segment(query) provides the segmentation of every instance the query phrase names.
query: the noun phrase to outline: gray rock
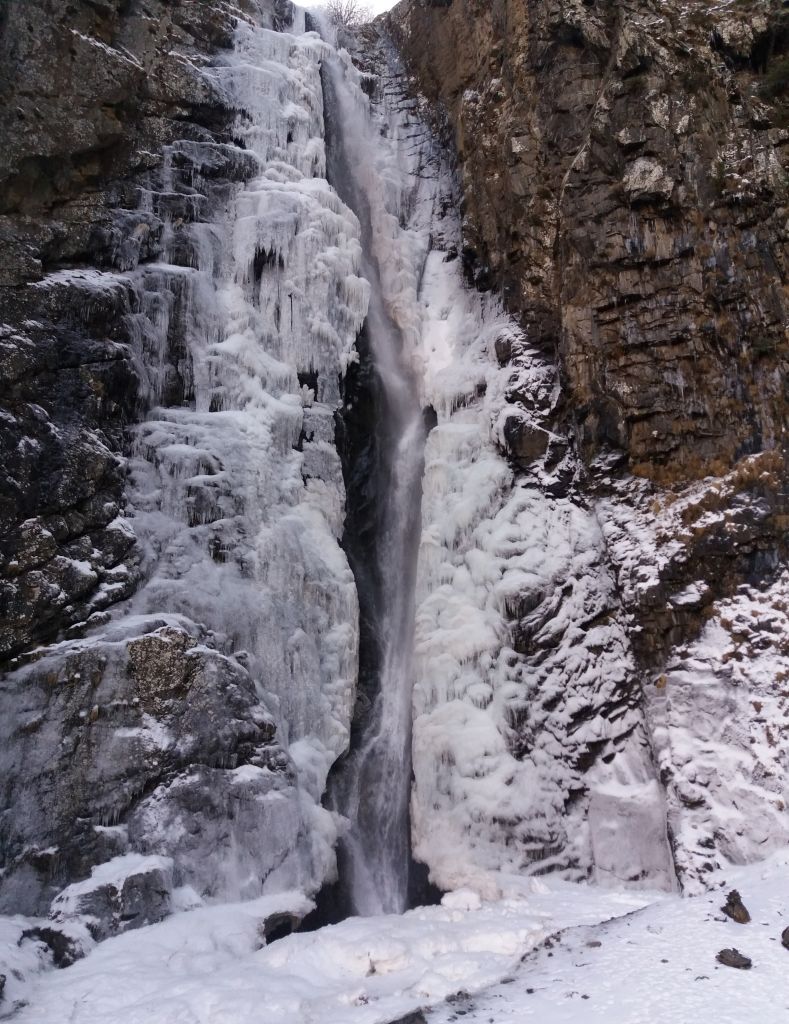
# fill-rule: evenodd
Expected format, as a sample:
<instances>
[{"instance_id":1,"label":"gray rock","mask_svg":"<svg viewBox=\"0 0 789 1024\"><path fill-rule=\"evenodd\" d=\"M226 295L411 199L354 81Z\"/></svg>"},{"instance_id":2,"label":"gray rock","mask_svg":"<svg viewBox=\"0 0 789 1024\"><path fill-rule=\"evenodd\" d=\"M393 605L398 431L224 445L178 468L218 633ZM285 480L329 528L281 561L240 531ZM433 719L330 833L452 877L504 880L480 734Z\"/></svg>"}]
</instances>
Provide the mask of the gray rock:
<instances>
[{"instance_id":1,"label":"gray rock","mask_svg":"<svg viewBox=\"0 0 789 1024\"><path fill-rule=\"evenodd\" d=\"M128 819L146 800L163 800L169 786L177 784L180 805L185 791L179 774L194 764L218 766L197 769L223 790L238 796L232 807L243 804L244 787L230 785L236 766L255 763L271 767L271 786L288 785L288 763L275 739L275 728L246 669L233 659L210 648L194 626L194 634L152 618L136 623L141 635L107 639L70 649L65 655L57 651L0 680L0 761L10 809L0 820L6 853L5 873L0 881L0 906L9 911L42 915L63 883L57 881L85 878L93 866L129 850L129 831L106 827ZM222 829L217 821L209 834L196 826L182 845L197 866L203 863L218 830L230 848L239 835L232 824ZM189 802L199 818L210 806L221 820L227 805L196 797ZM160 844L136 846L130 848L166 855L171 851ZM19 692L26 693L24 713L19 709ZM20 763L27 767L23 776L14 769ZM248 842L263 841L247 834Z\"/></svg>"},{"instance_id":2,"label":"gray rock","mask_svg":"<svg viewBox=\"0 0 789 1024\"><path fill-rule=\"evenodd\" d=\"M38 926L24 931L20 939L20 943L29 940L42 943L50 952L54 965L58 968L64 968L69 966L85 955L85 951L75 939L55 924L44 926Z\"/></svg>"},{"instance_id":3,"label":"gray rock","mask_svg":"<svg viewBox=\"0 0 789 1024\"><path fill-rule=\"evenodd\" d=\"M172 863L164 858L144 858L132 856L118 858L99 868L88 881L75 883L67 888L53 901L51 916L56 921L88 918L88 929L95 940L100 941L113 935L160 921L170 913L173 882Z\"/></svg>"}]
</instances>

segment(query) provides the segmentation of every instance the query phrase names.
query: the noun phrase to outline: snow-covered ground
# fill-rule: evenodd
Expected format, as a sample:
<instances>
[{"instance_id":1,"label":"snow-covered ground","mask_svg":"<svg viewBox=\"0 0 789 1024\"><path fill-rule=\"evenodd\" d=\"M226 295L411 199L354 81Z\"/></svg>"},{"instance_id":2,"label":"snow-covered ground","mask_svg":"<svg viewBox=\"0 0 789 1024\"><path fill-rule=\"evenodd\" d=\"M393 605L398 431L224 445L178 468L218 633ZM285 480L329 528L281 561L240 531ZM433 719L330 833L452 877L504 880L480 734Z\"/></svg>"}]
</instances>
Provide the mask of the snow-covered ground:
<instances>
[{"instance_id":1,"label":"snow-covered ground","mask_svg":"<svg viewBox=\"0 0 789 1024\"><path fill-rule=\"evenodd\" d=\"M789 924L789 854L782 852L767 862L728 871L725 886L694 898L664 897L642 911L590 926L572 927L549 947L545 944L528 956L509 983L495 986L481 996L452 1002L427 1015L428 1024L444 1024L461 1018L467 1024L507 1024L529 1020L549 1024L687 1024L712 1020L718 1024L775 1024L789 1020L789 951L781 945L781 933ZM753 920L747 925L736 924L719 911L731 886L739 890ZM735 947L753 962L751 970L738 970L717 964L716 955L721 949Z\"/></svg>"},{"instance_id":2,"label":"snow-covered ground","mask_svg":"<svg viewBox=\"0 0 789 1024\"><path fill-rule=\"evenodd\" d=\"M421 1010L430 1024L448 1024L461 1018L467 1024L504 1024L532 1019L547 1024L685 1024L713 1019L718 1024L785 1022L789 1011L788 952L780 943L781 932L789 923L789 853L781 852L765 863L731 870L722 889L693 898L503 877L503 899L486 904L467 890L447 895L442 906L413 910L401 916L355 919L311 933L295 934L264 945L259 922L275 910L274 901L293 907L286 895L240 904L200 908L106 941L73 967L45 974L23 995L29 1002L12 1019L20 1024L274 1024L384 1024ZM736 885L753 917L748 925L735 924L720 913L726 889ZM719 966L717 952L734 946L754 961L750 972Z\"/></svg>"}]
</instances>

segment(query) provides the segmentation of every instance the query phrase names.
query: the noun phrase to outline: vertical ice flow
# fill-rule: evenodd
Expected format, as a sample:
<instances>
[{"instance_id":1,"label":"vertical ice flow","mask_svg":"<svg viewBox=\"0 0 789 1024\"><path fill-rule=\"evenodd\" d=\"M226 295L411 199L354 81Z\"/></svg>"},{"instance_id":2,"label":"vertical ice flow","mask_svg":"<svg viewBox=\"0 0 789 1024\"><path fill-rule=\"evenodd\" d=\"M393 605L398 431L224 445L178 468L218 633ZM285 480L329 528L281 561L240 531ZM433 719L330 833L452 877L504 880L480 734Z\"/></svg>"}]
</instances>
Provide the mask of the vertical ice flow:
<instances>
[{"instance_id":1,"label":"vertical ice flow","mask_svg":"<svg viewBox=\"0 0 789 1024\"><path fill-rule=\"evenodd\" d=\"M405 308L397 303L403 291L398 278L398 220L387 207L386 188L376 169L376 148L381 142L370 120L368 100L359 88L349 61L331 55L324 64L329 146L329 178L359 219L362 231L362 274L371 285L366 329L381 393L376 427L383 464L383 507L376 554L378 574L381 581L379 635L380 664L377 690L357 747L349 757L333 791L335 806L350 822L342 841L348 870L347 886L353 910L360 915L403 912L407 906L410 847L409 806L411 779L411 702L412 696L415 575L420 531L421 480L423 469L424 431L418 384L412 358L414 341Z\"/></svg>"}]
</instances>

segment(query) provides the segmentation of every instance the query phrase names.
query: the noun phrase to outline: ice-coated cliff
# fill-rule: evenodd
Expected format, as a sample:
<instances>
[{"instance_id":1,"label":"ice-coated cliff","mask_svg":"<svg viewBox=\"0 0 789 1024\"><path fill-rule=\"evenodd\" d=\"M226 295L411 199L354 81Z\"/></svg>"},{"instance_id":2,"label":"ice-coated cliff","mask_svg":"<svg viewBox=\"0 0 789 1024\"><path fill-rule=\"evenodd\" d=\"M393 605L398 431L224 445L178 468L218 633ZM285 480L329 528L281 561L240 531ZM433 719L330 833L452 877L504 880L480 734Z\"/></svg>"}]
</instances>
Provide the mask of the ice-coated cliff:
<instances>
[{"instance_id":1,"label":"ice-coated cliff","mask_svg":"<svg viewBox=\"0 0 789 1024\"><path fill-rule=\"evenodd\" d=\"M167 910L172 888L219 901L296 888L313 894L334 871L335 819L320 806L330 766L348 746L358 660L358 611L355 584L341 546L345 496L333 429L343 380L367 309L369 286L360 276L359 223L326 181L321 64L327 48L315 33L305 34L304 13L291 11L275 28L272 4L235 12L232 47L193 72L233 116L226 136L176 139L137 190L138 205L125 213L130 236L158 232L155 259L126 258L122 269L71 268L50 272L28 286L46 302L68 294L79 317L94 304L111 303L146 414L129 429L122 505L105 529L123 540L126 557L107 566L86 535L58 556L63 571L82 579L82 635L40 647L3 677L3 907L40 914L59 887L105 860L136 873L140 853L154 858L162 891L157 913ZM130 911L118 890L102 897L121 919L150 916L143 897ZM54 543L52 521L42 517L21 526L44 546ZM76 892L52 911L100 911ZM95 889L108 873L94 870Z\"/></svg>"},{"instance_id":2,"label":"ice-coated cliff","mask_svg":"<svg viewBox=\"0 0 789 1024\"><path fill-rule=\"evenodd\" d=\"M398 286L398 301L412 322L414 360L421 380L422 401L436 419L426 443L417 591L413 717L412 839L416 858L428 865L433 882L446 889L469 885L487 893L496 891L495 873L554 868L580 877L672 887L673 871L665 824L665 807L636 693L636 674L624 620L599 523L573 483L581 472L569 438L551 431L551 416L559 397L557 370L529 344L526 336L495 295L478 293L464 276L458 185L449 154L426 122L429 112L407 96L405 70L389 44L381 44L378 59L385 83L372 103L389 189L402 199L389 201L405 227L395 234L400 252L414 253ZM512 469L513 445L532 446L536 462L529 474ZM584 779L583 758L606 744L611 756ZM513 408L513 391L527 400ZM514 627L513 617L520 612L529 616Z\"/></svg>"},{"instance_id":3,"label":"ice-coated cliff","mask_svg":"<svg viewBox=\"0 0 789 1024\"><path fill-rule=\"evenodd\" d=\"M765 83L789 44L789 28L763 0L749 36L735 4L680 24L673 0L608 8L554 0L407 0L389 17L349 33L283 0L77 4L72 17L56 0L34 0L24 20L12 1L0 14L5 106L0 118L10 142L1 156L0 477L0 912L8 975L6 1000L22 999L28 974L46 961L64 966L104 939L191 909L208 935L242 914L245 951L316 917L405 912L414 899L451 892L424 927L478 912L496 957L486 901L541 893L535 874L611 887L696 892L786 846L787 701L786 418L786 127ZM539 940L516 907L508 956ZM178 920L159 933L180 944Z\"/></svg>"}]
</instances>

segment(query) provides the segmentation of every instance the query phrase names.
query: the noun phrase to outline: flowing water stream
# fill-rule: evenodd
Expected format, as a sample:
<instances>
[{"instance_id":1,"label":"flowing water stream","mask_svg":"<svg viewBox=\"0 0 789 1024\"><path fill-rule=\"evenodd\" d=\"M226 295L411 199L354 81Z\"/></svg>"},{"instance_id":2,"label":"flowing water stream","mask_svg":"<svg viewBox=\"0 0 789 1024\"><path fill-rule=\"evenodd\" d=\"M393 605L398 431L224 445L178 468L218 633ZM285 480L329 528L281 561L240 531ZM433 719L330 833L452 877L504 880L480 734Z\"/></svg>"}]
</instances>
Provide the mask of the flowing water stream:
<instances>
[{"instance_id":1,"label":"flowing water stream","mask_svg":"<svg viewBox=\"0 0 789 1024\"><path fill-rule=\"evenodd\" d=\"M425 431L416 378L402 333L387 306L381 276L388 253L386 238L375 229L375 204L381 202L381 193L369 185L374 161L375 134L340 62L333 56L324 63L324 88L329 180L360 220L363 251L362 273L372 287L365 329L377 397L373 428L377 456L375 469L377 504L373 555L374 565L368 567L373 584L375 613L368 617L368 642L377 651L370 703L358 727L351 752L332 779L329 802L351 822L339 853L345 876L341 881L350 911L360 915L403 912L407 907L410 862L409 800L411 783L411 740L415 579L420 530L421 479L423 475Z\"/></svg>"}]
</instances>

